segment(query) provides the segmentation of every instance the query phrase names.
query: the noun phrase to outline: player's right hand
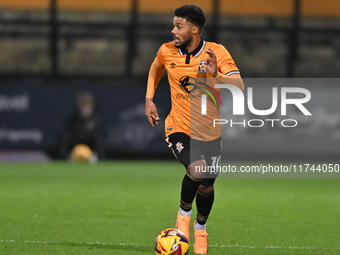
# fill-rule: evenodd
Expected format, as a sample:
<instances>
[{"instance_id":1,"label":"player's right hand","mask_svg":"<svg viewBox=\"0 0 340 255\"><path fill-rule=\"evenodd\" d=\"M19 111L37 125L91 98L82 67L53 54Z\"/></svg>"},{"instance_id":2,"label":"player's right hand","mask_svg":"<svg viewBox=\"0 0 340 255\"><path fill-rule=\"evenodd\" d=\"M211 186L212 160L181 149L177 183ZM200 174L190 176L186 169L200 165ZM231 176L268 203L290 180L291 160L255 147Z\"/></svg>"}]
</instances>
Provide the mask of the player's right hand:
<instances>
[{"instance_id":1,"label":"player's right hand","mask_svg":"<svg viewBox=\"0 0 340 255\"><path fill-rule=\"evenodd\" d=\"M155 127L153 126L158 125L158 122L160 119L158 115L156 107L154 103L153 103L151 98L146 98L145 113L146 116L148 120L152 127Z\"/></svg>"}]
</instances>

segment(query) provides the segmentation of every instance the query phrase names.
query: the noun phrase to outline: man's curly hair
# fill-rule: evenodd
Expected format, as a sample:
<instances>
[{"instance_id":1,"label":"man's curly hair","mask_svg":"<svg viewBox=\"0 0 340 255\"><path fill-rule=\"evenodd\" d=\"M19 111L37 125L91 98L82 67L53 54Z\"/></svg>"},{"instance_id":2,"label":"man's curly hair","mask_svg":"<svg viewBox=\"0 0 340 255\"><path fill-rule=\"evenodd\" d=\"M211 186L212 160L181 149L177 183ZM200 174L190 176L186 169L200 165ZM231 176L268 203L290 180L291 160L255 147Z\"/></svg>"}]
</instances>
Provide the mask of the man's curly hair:
<instances>
[{"instance_id":1,"label":"man's curly hair","mask_svg":"<svg viewBox=\"0 0 340 255\"><path fill-rule=\"evenodd\" d=\"M174 13L177 17L185 18L188 21L196 25L202 30L206 20L205 15L202 9L199 7L195 5L185 5L176 9Z\"/></svg>"}]
</instances>

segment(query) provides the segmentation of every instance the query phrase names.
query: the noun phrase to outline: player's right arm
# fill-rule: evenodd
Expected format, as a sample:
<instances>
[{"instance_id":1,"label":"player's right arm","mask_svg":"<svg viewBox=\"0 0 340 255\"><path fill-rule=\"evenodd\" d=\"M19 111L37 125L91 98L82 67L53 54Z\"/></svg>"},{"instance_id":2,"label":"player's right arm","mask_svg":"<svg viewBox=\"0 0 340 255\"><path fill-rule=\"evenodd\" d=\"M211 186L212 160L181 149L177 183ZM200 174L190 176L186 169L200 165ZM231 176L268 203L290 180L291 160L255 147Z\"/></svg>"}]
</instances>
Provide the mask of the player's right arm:
<instances>
[{"instance_id":1,"label":"player's right arm","mask_svg":"<svg viewBox=\"0 0 340 255\"><path fill-rule=\"evenodd\" d=\"M146 116L148 120L152 127L157 124L160 119L158 115L156 106L153 102L153 98L155 91L162 76L164 72L165 68L160 59L158 55L153 62L150 69L148 79L146 96L145 113Z\"/></svg>"},{"instance_id":2,"label":"player's right arm","mask_svg":"<svg viewBox=\"0 0 340 255\"><path fill-rule=\"evenodd\" d=\"M208 74L209 74L214 78L228 78L229 80L228 82L233 85L237 86L239 88L243 91L244 89L244 84L240 75L240 73L232 58L227 50L222 46L220 46L220 48L216 50L216 54L210 47L209 49L205 51L208 55L207 60L207 68ZM217 54L219 55L219 59L217 59Z\"/></svg>"}]
</instances>

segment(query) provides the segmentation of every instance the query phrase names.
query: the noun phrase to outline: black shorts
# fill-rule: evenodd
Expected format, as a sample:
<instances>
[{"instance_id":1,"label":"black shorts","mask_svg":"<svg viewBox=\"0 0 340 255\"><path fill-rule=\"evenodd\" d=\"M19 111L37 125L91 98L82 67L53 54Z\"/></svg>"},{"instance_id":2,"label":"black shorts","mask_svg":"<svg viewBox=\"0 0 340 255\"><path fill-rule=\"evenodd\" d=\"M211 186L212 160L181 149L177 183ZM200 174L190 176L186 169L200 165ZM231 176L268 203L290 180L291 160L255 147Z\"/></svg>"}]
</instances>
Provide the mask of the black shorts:
<instances>
[{"instance_id":1,"label":"black shorts","mask_svg":"<svg viewBox=\"0 0 340 255\"><path fill-rule=\"evenodd\" d=\"M222 143L221 137L215 140L205 142L192 139L185 133L178 132L170 135L166 138L168 145L172 150L174 155L179 161L186 169L193 162L200 160L205 160L208 167L214 167L216 170L219 165L221 159ZM219 173L216 171L212 173L207 170L206 177L203 181L201 185L207 186L212 185Z\"/></svg>"}]
</instances>

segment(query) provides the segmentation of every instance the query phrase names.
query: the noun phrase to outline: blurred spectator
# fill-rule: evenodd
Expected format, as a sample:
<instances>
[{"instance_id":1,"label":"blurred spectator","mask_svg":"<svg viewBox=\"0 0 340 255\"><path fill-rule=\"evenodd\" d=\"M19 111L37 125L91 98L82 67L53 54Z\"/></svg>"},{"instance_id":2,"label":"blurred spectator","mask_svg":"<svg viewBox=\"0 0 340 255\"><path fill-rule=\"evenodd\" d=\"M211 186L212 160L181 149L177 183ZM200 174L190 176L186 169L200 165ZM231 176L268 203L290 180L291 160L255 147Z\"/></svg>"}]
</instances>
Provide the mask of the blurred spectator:
<instances>
[{"instance_id":1,"label":"blurred spectator","mask_svg":"<svg viewBox=\"0 0 340 255\"><path fill-rule=\"evenodd\" d=\"M81 92L76 97L76 101L77 109L70 117L63 126L61 138L61 151L62 157L66 159L70 157L71 152L74 147L79 144L84 144L88 145L95 155L100 159L105 159L105 151L106 131L104 126L101 121L100 117L98 115L95 111L95 98L91 93L87 92Z\"/></svg>"}]
</instances>

